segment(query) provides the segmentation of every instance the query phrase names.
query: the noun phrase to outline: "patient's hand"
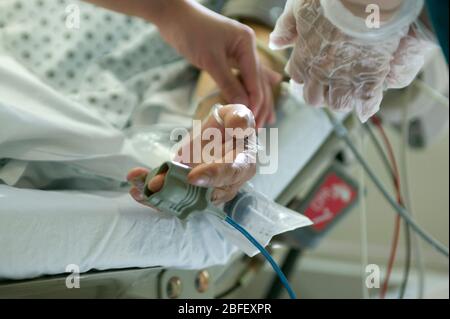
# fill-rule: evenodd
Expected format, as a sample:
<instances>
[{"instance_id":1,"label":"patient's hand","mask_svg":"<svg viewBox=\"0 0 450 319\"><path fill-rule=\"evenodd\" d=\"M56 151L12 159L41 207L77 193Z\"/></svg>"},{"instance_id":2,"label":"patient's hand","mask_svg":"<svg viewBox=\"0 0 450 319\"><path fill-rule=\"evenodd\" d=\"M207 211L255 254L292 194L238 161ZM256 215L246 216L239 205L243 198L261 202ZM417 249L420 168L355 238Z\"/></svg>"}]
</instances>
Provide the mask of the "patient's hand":
<instances>
[{"instance_id":1,"label":"patient's hand","mask_svg":"<svg viewBox=\"0 0 450 319\"><path fill-rule=\"evenodd\" d=\"M225 106L219 109L218 114L224 123L218 123L214 116L210 116L207 120L203 122L201 128L203 140L198 135L188 139L174 160L191 166L192 170L188 176L188 182L194 185L205 187L215 187L212 196L212 201L216 204L224 203L234 198L242 185L253 177L256 172L256 155L257 151L255 125L255 120L251 111L243 105L234 104ZM157 192L163 187L165 174L157 175L147 185L143 185L149 170L142 168L136 168L129 173L127 179L134 185L130 191L131 196L137 201L146 205L142 192L144 186L153 192ZM209 140L205 140L205 134L215 134L221 138L214 141L219 144L214 144ZM196 157L200 151L202 153L201 162L196 163ZM200 145L199 150L195 149L196 145Z\"/></svg>"}]
</instances>

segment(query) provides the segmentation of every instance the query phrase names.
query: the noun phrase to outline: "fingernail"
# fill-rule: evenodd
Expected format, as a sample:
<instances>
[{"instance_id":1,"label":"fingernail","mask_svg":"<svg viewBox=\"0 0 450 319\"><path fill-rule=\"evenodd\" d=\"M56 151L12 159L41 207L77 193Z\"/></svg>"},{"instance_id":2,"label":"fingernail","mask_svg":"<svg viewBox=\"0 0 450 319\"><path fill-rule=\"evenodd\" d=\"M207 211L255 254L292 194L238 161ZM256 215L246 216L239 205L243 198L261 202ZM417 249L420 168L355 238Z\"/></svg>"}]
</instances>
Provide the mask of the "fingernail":
<instances>
[{"instance_id":1,"label":"fingernail","mask_svg":"<svg viewBox=\"0 0 450 319\"><path fill-rule=\"evenodd\" d=\"M137 201L144 201L145 198L143 194L139 191L132 190L131 193L133 194L131 194L133 198Z\"/></svg>"},{"instance_id":2,"label":"fingernail","mask_svg":"<svg viewBox=\"0 0 450 319\"><path fill-rule=\"evenodd\" d=\"M206 176L207 175L202 175L193 182L194 185L202 187L209 186L211 180L210 177Z\"/></svg>"},{"instance_id":3,"label":"fingernail","mask_svg":"<svg viewBox=\"0 0 450 319\"><path fill-rule=\"evenodd\" d=\"M144 189L145 185L145 175L141 175L143 176L139 176L131 180L130 183L141 191Z\"/></svg>"}]
</instances>

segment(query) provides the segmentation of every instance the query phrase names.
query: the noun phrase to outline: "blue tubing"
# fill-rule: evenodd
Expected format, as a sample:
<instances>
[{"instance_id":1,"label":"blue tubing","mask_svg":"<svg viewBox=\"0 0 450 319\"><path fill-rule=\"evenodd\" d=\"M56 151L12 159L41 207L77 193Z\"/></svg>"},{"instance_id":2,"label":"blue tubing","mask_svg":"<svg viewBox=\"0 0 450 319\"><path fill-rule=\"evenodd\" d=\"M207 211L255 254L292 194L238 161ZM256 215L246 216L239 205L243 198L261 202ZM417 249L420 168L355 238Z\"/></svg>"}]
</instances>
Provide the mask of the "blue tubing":
<instances>
[{"instance_id":1,"label":"blue tubing","mask_svg":"<svg viewBox=\"0 0 450 319\"><path fill-rule=\"evenodd\" d=\"M286 277L280 268L268 252L249 232L244 228L237 223L231 218L227 216L225 219L226 222L245 236L262 254L271 265L273 269L286 289L291 299L297 299L296 295L289 283Z\"/></svg>"}]
</instances>

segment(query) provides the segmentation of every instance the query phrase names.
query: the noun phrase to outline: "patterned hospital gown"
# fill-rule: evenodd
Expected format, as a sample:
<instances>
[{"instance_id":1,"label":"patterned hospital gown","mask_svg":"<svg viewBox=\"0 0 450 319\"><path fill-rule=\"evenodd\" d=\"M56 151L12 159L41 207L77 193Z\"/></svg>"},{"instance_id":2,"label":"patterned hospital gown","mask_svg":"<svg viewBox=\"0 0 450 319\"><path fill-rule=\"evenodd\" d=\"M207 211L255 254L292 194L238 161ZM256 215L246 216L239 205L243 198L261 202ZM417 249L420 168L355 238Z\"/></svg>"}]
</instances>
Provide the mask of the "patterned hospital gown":
<instances>
[{"instance_id":1,"label":"patterned hospital gown","mask_svg":"<svg viewBox=\"0 0 450 319\"><path fill-rule=\"evenodd\" d=\"M150 124L158 122L173 122L191 117L194 111L189 100L198 71L193 68L162 40L156 27L142 20L105 10L80 1L58 0L0 0L0 50L13 57L34 74L48 85L81 105L92 109L115 126L122 129L134 124ZM213 8L219 6L218 1L208 1L207 5ZM79 29L72 18L79 12Z\"/></svg>"}]
</instances>

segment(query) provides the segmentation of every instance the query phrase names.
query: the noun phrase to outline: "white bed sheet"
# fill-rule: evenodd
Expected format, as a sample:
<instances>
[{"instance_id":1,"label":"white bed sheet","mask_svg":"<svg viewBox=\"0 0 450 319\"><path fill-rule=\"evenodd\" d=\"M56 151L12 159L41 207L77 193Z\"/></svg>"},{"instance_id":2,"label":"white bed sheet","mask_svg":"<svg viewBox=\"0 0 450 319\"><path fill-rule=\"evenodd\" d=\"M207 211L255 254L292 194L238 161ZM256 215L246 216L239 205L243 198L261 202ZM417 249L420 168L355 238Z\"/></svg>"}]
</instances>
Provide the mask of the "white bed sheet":
<instances>
[{"instance_id":1,"label":"white bed sheet","mask_svg":"<svg viewBox=\"0 0 450 319\"><path fill-rule=\"evenodd\" d=\"M225 241L208 216L198 216L184 224L177 219L151 210L134 202L126 192L102 193L28 190L0 184L0 279L22 279L65 272L67 264L78 264L81 271L154 266L190 268L201 268L226 262L236 249ZM8 125L19 133L9 136L0 134L0 153L15 159L19 169L8 171L13 182L25 171L26 162L35 159L37 154L46 154L41 160L52 162L73 162L97 175L122 181L124 174L116 169L135 165L142 157L132 152L132 147L120 132L78 108L22 70L10 59L1 56L0 72L6 77L0 77L0 102L5 107L1 113ZM276 175L258 176L254 181L255 187L271 198L276 198L308 161L330 134L331 128L319 110L287 104L280 125L280 155L279 170ZM46 107L61 111L54 114L58 121L51 121L45 131L37 125ZM78 126L86 121L74 121L70 125L57 125L66 114L70 114L71 120L82 116L91 125ZM91 143L66 144L72 136L74 142L89 139ZM62 140L58 143L40 144L35 141ZM19 130L12 121L19 121L22 126ZM74 150L81 156L71 157ZM18 109L23 110L23 114L13 113ZM101 142L94 145L94 139Z\"/></svg>"},{"instance_id":2,"label":"white bed sheet","mask_svg":"<svg viewBox=\"0 0 450 319\"><path fill-rule=\"evenodd\" d=\"M138 204L125 193L86 193L76 192L27 190L0 185L0 279L21 279L47 275L64 273L68 264L77 264L82 272L94 269L100 270L121 268L162 266L167 267L198 268L225 263L236 249L224 240L211 223L210 216L199 215L184 223L177 219Z\"/></svg>"}]
</instances>

